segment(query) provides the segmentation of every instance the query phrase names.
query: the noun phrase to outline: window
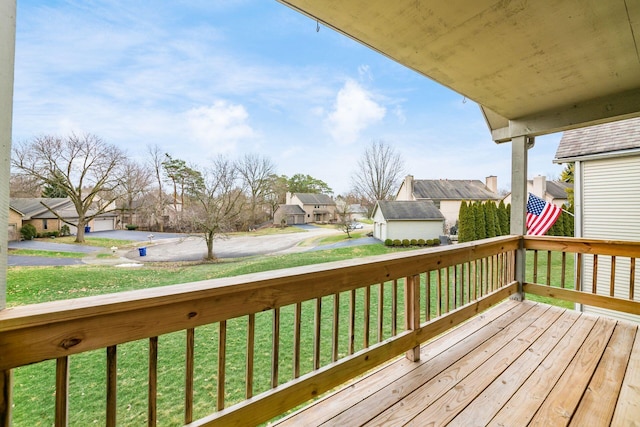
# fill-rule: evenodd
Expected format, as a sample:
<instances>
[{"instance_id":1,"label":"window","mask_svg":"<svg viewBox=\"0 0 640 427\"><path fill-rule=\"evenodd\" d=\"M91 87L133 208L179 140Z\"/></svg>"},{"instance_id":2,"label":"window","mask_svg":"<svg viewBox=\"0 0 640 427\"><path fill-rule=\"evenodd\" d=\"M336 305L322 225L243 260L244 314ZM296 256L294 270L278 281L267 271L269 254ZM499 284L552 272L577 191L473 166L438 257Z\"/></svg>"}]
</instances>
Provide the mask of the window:
<instances>
[{"instance_id":1,"label":"window","mask_svg":"<svg viewBox=\"0 0 640 427\"><path fill-rule=\"evenodd\" d=\"M441 204L440 200L433 200L433 202L436 208L440 209L440 202Z\"/></svg>"},{"instance_id":2,"label":"window","mask_svg":"<svg viewBox=\"0 0 640 427\"><path fill-rule=\"evenodd\" d=\"M48 223L47 219L43 219L43 228L44 230L48 229Z\"/></svg>"}]
</instances>

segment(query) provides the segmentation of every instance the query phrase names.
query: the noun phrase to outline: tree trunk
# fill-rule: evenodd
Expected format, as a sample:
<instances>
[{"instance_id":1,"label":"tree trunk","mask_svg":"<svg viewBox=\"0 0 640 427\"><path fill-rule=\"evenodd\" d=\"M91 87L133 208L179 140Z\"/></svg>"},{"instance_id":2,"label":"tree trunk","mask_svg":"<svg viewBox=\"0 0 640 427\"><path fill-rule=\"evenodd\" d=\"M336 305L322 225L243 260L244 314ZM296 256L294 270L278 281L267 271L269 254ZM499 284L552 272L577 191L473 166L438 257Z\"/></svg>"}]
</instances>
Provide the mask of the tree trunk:
<instances>
[{"instance_id":1,"label":"tree trunk","mask_svg":"<svg viewBox=\"0 0 640 427\"><path fill-rule=\"evenodd\" d=\"M209 260L215 260L215 256L213 252L213 247L214 233L212 232L208 232L205 234L205 238L207 246L207 255L206 259Z\"/></svg>"},{"instance_id":2,"label":"tree trunk","mask_svg":"<svg viewBox=\"0 0 640 427\"><path fill-rule=\"evenodd\" d=\"M85 225L86 223L84 219L80 220L79 218L77 225L76 237L75 242L78 243L84 243L85 241Z\"/></svg>"}]
</instances>

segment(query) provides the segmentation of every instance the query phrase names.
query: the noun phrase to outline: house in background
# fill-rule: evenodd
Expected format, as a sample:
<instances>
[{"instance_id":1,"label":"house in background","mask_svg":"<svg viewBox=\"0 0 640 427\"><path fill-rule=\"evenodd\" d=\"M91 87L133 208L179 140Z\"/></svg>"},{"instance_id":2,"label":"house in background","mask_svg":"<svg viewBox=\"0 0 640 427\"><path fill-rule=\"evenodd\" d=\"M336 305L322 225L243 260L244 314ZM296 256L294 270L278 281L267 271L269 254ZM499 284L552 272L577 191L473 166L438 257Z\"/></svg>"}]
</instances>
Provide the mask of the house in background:
<instances>
[{"instance_id":1,"label":"house in background","mask_svg":"<svg viewBox=\"0 0 640 427\"><path fill-rule=\"evenodd\" d=\"M58 218L58 216L67 220L73 223L77 223L78 217L77 212L73 204L69 198L10 198L10 207L22 214L22 225L29 224L33 225L38 233L55 231L59 231L65 223ZM89 222L88 226L91 227L91 231L106 231L115 229L117 215L114 210L100 215ZM71 234L76 234L76 227L69 225ZM47 207L48 207L56 213L51 212Z\"/></svg>"},{"instance_id":2,"label":"house in background","mask_svg":"<svg viewBox=\"0 0 640 427\"><path fill-rule=\"evenodd\" d=\"M336 222L336 203L330 196L318 193L293 193L287 192L286 197L286 203L279 206L274 215L274 224L278 225L283 223L283 218L288 225L312 223L332 223Z\"/></svg>"},{"instance_id":3,"label":"house in background","mask_svg":"<svg viewBox=\"0 0 640 427\"><path fill-rule=\"evenodd\" d=\"M397 192L396 201L403 201L429 200L439 209L445 219L446 231L456 224L462 201L473 202L493 201L497 204L502 199L497 192L497 176L491 176L487 177L484 184L481 180L417 180L411 175L407 175Z\"/></svg>"},{"instance_id":4,"label":"house in background","mask_svg":"<svg viewBox=\"0 0 640 427\"><path fill-rule=\"evenodd\" d=\"M562 181L547 181L545 176L537 176L532 180L527 180L527 191L550 203L560 207L570 204L569 203L567 190L573 189L573 183L569 183ZM503 199L505 204L511 204L511 192Z\"/></svg>"},{"instance_id":5,"label":"house in background","mask_svg":"<svg viewBox=\"0 0 640 427\"><path fill-rule=\"evenodd\" d=\"M574 176L575 237L630 241L640 241L640 117L627 120L568 131L563 134L553 163L575 163ZM598 259L597 276L605 283L611 272L611 258L602 256ZM629 298L630 278L616 276L615 296ZM582 277L584 286L590 286L593 277L592 256L585 254L585 258ZM616 270L629 271L629 260L619 259L615 265ZM640 316L636 316L616 313L618 317L640 321ZM609 295L609 286L597 289L599 294ZM605 310L586 306L584 310L601 313ZM640 269L635 268L635 283L640 283ZM640 301L640 292L635 291L634 296L635 301ZM612 312L607 311L607 315L614 316Z\"/></svg>"},{"instance_id":6,"label":"house in background","mask_svg":"<svg viewBox=\"0 0 640 427\"><path fill-rule=\"evenodd\" d=\"M436 239L443 234L445 218L432 201L425 200L417 201L378 201L373 211L372 218L374 222L374 237L382 241L389 239L393 240L397 239L401 240L406 239Z\"/></svg>"},{"instance_id":7,"label":"house in background","mask_svg":"<svg viewBox=\"0 0 640 427\"><path fill-rule=\"evenodd\" d=\"M13 206L9 206L8 229L8 241L16 241L20 240L20 230L22 227L22 221L24 214Z\"/></svg>"},{"instance_id":8,"label":"house in background","mask_svg":"<svg viewBox=\"0 0 640 427\"><path fill-rule=\"evenodd\" d=\"M353 221L360 219L364 219L368 218L368 213L367 208L366 208L360 204L350 204L349 207L350 219Z\"/></svg>"}]
</instances>

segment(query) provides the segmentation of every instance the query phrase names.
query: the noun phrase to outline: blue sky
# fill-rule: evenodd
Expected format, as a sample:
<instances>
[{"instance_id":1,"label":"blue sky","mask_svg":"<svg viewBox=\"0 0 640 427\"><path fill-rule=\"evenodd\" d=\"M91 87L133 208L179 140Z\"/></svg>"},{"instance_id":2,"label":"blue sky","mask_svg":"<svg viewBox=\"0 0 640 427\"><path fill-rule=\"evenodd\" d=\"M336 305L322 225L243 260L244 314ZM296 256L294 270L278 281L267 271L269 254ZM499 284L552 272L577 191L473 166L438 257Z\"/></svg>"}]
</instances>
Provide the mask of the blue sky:
<instances>
[{"instance_id":1,"label":"blue sky","mask_svg":"<svg viewBox=\"0 0 640 427\"><path fill-rule=\"evenodd\" d=\"M316 22L272 0L98 1L68 0L38 1L18 0L17 35L13 131L14 142L44 134L93 133L126 150L130 157L143 162L147 157L147 146L156 144L174 157L186 160L189 164L206 167L208 160L221 153L235 159L248 152L268 156L276 165L278 174L307 173L328 183L338 195L351 189L350 178L366 146L378 139L393 145L405 160L405 170L418 179L482 179L488 175L497 175L500 190L510 186L510 144L497 145L492 141L477 104L323 26L317 31ZM537 175L558 176L562 168L551 163L561 134L538 138L534 149L529 152L529 177Z\"/></svg>"}]
</instances>

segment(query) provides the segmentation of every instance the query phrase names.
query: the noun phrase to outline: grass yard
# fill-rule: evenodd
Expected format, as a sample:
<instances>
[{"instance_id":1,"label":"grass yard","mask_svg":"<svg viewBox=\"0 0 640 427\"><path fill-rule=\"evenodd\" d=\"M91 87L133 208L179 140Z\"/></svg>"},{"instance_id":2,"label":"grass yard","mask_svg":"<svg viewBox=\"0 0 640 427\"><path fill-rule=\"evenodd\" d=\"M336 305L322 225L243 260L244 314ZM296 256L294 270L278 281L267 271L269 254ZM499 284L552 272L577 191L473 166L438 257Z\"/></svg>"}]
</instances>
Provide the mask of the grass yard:
<instances>
[{"instance_id":1,"label":"grass yard","mask_svg":"<svg viewBox=\"0 0 640 427\"><path fill-rule=\"evenodd\" d=\"M83 245L99 247L108 248L115 246L117 247L124 246L129 244L136 243L136 241L130 240L123 240L103 238L89 237L85 236L85 242L81 244ZM62 237L55 238L55 243L73 244L77 244L75 241L75 236L66 236Z\"/></svg>"},{"instance_id":2,"label":"grass yard","mask_svg":"<svg viewBox=\"0 0 640 427\"><path fill-rule=\"evenodd\" d=\"M131 269L102 266L40 267L13 267L8 269L8 305L12 306L169 285L243 274L396 252L400 250L379 245L370 245L330 250L224 261L208 264L148 264L141 268ZM70 425L103 425L106 399L106 350L99 350L70 357ZM14 402L13 417L15 426L48 426L53 424L55 380L55 361L49 361L16 369L14 376ZM146 421L148 339L118 345L118 425L144 425ZM161 336L159 342L158 425L183 425L186 332L182 331ZM195 333L196 347L195 395L194 418L202 417L216 410L218 323L197 328ZM244 399L244 375L247 317L228 320L227 331L225 397L227 406ZM267 390L270 386L273 314L269 311L256 314L254 395ZM279 384L293 379L293 321L295 305L280 309L280 337ZM315 301L302 303L302 332L301 375L313 369L313 336ZM333 310L333 297L324 297L322 301L321 364L329 363L331 356L331 334ZM382 303L385 308L383 340L391 335L391 283L383 286L383 302L378 297L379 284L371 286L371 319L376 322L378 305ZM342 357L348 353L348 308L350 293L342 293L339 300L340 334L339 353ZM364 347L364 289L356 292L356 351ZM438 310L435 300L436 273L431 272L430 313L434 317ZM560 256L551 258L552 277L559 278ZM403 319L403 285L398 283L399 319ZM539 258L538 279L546 276L546 256ZM533 256L527 255L528 281L533 281ZM451 300L464 297L452 283L450 288ZM370 335L371 343L377 342L377 334L373 326ZM423 291L420 306L425 308L426 300ZM399 320L398 330L403 329L403 321ZM427 278L424 273L420 282L424 284ZM566 271L573 272L573 263Z\"/></svg>"},{"instance_id":3,"label":"grass yard","mask_svg":"<svg viewBox=\"0 0 640 427\"><path fill-rule=\"evenodd\" d=\"M9 255L30 256L50 257L55 258L82 258L89 254L81 252L74 252L52 251L41 250L21 249L9 249Z\"/></svg>"}]
</instances>

